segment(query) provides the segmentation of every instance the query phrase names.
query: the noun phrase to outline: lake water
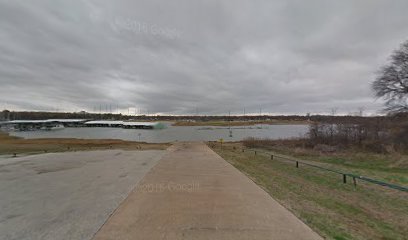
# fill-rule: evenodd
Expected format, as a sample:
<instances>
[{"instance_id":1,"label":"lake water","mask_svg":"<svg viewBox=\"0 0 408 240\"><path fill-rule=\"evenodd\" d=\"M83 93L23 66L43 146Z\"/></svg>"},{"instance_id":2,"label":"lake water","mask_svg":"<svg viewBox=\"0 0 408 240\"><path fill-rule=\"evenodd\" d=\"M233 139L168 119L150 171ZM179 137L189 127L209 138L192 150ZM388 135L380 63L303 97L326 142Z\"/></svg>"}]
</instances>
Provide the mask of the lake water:
<instances>
[{"instance_id":1,"label":"lake water","mask_svg":"<svg viewBox=\"0 0 408 240\"><path fill-rule=\"evenodd\" d=\"M239 141L249 137L277 139L291 138L304 136L308 130L308 125L262 125L235 127L231 127L232 133L232 137L230 137L230 130L226 127L218 127L188 126L178 127L168 124L166 129L161 129L150 130L134 129L110 128L89 128L85 127L77 128L67 128L59 130L49 131L36 131L14 132L10 132L10 135L26 138L70 138L93 139L117 139L148 142L151 143L160 143L178 141L216 141L222 138L225 141Z\"/></svg>"}]
</instances>

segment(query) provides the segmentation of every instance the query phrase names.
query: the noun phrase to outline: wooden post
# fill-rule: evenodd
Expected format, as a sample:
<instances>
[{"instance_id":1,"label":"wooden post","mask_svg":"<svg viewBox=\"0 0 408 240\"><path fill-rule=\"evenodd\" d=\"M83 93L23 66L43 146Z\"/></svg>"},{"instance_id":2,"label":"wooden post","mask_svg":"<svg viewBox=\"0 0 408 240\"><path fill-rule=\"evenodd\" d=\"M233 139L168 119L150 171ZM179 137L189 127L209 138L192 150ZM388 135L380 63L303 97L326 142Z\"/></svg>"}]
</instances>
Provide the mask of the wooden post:
<instances>
[{"instance_id":1,"label":"wooden post","mask_svg":"<svg viewBox=\"0 0 408 240\"><path fill-rule=\"evenodd\" d=\"M346 174L343 174L343 183L347 183Z\"/></svg>"},{"instance_id":2,"label":"wooden post","mask_svg":"<svg viewBox=\"0 0 408 240\"><path fill-rule=\"evenodd\" d=\"M254 155L257 155L257 153L258 152L254 151Z\"/></svg>"},{"instance_id":3,"label":"wooden post","mask_svg":"<svg viewBox=\"0 0 408 240\"><path fill-rule=\"evenodd\" d=\"M300 162L296 161L296 168L299 168L299 163Z\"/></svg>"},{"instance_id":4,"label":"wooden post","mask_svg":"<svg viewBox=\"0 0 408 240\"><path fill-rule=\"evenodd\" d=\"M275 159L274 158L273 154L272 156L271 154L271 160Z\"/></svg>"}]
</instances>

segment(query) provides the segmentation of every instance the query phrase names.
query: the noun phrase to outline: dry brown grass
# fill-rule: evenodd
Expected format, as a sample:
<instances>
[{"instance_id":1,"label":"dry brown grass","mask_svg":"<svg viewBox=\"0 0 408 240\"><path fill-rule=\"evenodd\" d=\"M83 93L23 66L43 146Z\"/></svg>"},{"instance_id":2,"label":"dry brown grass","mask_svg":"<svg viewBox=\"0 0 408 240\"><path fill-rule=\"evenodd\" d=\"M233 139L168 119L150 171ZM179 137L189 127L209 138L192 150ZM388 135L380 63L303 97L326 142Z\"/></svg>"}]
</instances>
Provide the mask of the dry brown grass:
<instances>
[{"instance_id":1,"label":"dry brown grass","mask_svg":"<svg viewBox=\"0 0 408 240\"><path fill-rule=\"evenodd\" d=\"M172 144L164 143L151 143L127 141L112 139L62 139L58 138L54 139L26 139L10 136L6 133L0 131L0 155L15 154L31 154L49 152L77 151L92 150L112 149L135 150L161 150L166 149Z\"/></svg>"}]
</instances>

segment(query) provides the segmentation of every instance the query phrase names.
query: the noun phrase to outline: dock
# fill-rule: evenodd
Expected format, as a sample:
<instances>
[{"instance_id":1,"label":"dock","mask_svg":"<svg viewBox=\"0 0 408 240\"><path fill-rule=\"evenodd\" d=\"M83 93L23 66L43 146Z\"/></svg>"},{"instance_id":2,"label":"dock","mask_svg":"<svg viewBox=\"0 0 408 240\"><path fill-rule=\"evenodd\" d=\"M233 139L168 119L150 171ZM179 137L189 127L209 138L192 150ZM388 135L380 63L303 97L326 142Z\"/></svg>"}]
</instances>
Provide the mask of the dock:
<instances>
[{"instance_id":1,"label":"dock","mask_svg":"<svg viewBox=\"0 0 408 240\"><path fill-rule=\"evenodd\" d=\"M126 121L104 120L98 120L76 119L49 119L45 120L14 120L10 121L0 122L0 126L2 129L9 130L27 131L34 130L46 130L61 129L67 127L109 127L114 128L137 129L150 129L161 128L162 124L158 122L138 122Z\"/></svg>"}]
</instances>

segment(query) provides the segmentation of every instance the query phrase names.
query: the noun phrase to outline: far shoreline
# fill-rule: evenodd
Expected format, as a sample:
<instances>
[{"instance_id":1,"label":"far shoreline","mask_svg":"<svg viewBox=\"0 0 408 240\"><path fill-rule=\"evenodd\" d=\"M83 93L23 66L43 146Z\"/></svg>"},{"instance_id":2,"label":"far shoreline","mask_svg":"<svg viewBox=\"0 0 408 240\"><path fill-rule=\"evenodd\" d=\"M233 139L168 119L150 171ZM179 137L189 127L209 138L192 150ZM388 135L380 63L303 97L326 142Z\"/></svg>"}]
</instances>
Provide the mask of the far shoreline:
<instances>
[{"instance_id":1,"label":"far shoreline","mask_svg":"<svg viewBox=\"0 0 408 240\"><path fill-rule=\"evenodd\" d=\"M225 127L232 126L244 126L265 125L309 125L313 123L312 121L298 120L266 120L262 121L177 121L172 124L172 126L176 126L180 127L187 126L221 126Z\"/></svg>"}]
</instances>

